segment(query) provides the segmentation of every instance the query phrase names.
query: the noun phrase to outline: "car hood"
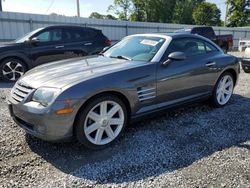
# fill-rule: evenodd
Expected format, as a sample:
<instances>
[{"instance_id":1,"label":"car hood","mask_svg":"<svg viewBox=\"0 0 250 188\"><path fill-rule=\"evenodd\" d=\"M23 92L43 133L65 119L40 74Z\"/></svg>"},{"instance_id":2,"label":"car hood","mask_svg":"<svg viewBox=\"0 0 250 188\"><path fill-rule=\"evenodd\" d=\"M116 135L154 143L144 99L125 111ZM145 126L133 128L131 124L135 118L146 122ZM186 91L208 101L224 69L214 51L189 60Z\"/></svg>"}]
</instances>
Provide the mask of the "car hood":
<instances>
[{"instance_id":1,"label":"car hood","mask_svg":"<svg viewBox=\"0 0 250 188\"><path fill-rule=\"evenodd\" d=\"M25 44L23 43L17 43L13 42L11 43L6 43L0 44L0 51L2 51L14 49L17 47L23 46Z\"/></svg>"},{"instance_id":2,"label":"car hood","mask_svg":"<svg viewBox=\"0 0 250 188\"><path fill-rule=\"evenodd\" d=\"M80 81L82 81L116 71L124 69L135 66L137 66L143 62L131 62L126 60L111 58L100 56L91 56L93 57L81 58L77 58L50 63L37 67L29 71L18 81L25 85L27 85L33 88L46 87L53 87L62 88Z\"/></svg>"}]
</instances>

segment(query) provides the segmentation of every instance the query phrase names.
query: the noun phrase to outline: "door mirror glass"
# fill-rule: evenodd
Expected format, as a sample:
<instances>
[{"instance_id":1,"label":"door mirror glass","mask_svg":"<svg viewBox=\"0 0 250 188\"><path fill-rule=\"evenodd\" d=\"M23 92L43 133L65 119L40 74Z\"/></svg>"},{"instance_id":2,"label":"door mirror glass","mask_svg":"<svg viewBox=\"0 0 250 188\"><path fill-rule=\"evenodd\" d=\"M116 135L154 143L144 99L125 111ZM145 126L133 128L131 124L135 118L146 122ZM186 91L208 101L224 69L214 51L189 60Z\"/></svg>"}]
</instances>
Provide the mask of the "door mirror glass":
<instances>
[{"instance_id":1,"label":"door mirror glass","mask_svg":"<svg viewBox=\"0 0 250 188\"><path fill-rule=\"evenodd\" d=\"M186 58L186 57L185 53L181 52L174 52L170 54L169 53L168 59L173 60L180 60L178 61L182 60L185 60Z\"/></svg>"},{"instance_id":2,"label":"door mirror glass","mask_svg":"<svg viewBox=\"0 0 250 188\"><path fill-rule=\"evenodd\" d=\"M36 44L40 42L40 40L38 38L34 37L35 38L31 38L30 41L32 44Z\"/></svg>"}]
</instances>

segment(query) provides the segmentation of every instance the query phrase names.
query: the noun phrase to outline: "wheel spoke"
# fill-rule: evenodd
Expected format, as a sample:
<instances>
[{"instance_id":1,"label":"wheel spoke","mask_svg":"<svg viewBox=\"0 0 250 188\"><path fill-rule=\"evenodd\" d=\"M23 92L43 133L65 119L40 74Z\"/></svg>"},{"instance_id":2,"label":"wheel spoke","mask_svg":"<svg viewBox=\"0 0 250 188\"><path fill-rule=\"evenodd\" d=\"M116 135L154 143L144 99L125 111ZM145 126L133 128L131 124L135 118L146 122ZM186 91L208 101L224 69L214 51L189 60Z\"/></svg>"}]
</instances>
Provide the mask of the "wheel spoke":
<instances>
[{"instance_id":1,"label":"wheel spoke","mask_svg":"<svg viewBox=\"0 0 250 188\"><path fill-rule=\"evenodd\" d=\"M105 101L101 103L100 108L100 113L101 117L103 117L107 115L107 101Z\"/></svg>"},{"instance_id":2,"label":"wheel spoke","mask_svg":"<svg viewBox=\"0 0 250 188\"><path fill-rule=\"evenodd\" d=\"M224 90L224 93L228 95L232 94L230 93L232 92L228 90Z\"/></svg>"},{"instance_id":3,"label":"wheel spoke","mask_svg":"<svg viewBox=\"0 0 250 188\"><path fill-rule=\"evenodd\" d=\"M97 122L100 120L100 115L92 111L92 112L89 113L88 117L94 121Z\"/></svg>"},{"instance_id":4,"label":"wheel spoke","mask_svg":"<svg viewBox=\"0 0 250 188\"><path fill-rule=\"evenodd\" d=\"M12 76L13 75L11 79L9 80L14 81L16 80L16 76L14 72L13 72Z\"/></svg>"},{"instance_id":5,"label":"wheel spoke","mask_svg":"<svg viewBox=\"0 0 250 188\"><path fill-rule=\"evenodd\" d=\"M2 71L3 75L7 75L13 72L11 71L3 71L5 70Z\"/></svg>"},{"instance_id":6,"label":"wheel spoke","mask_svg":"<svg viewBox=\"0 0 250 188\"><path fill-rule=\"evenodd\" d=\"M115 138L115 135L111 127L110 126L106 126L108 127L105 129L106 134L107 132L108 137L112 139Z\"/></svg>"},{"instance_id":7,"label":"wheel spoke","mask_svg":"<svg viewBox=\"0 0 250 188\"><path fill-rule=\"evenodd\" d=\"M85 131L87 135L88 134L89 134L98 129L99 127L97 123L93 123L93 124L87 127Z\"/></svg>"},{"instance_id":8,"label":"wheel spoke","mask_svg":"<svg viewBox=\"0 0 250 188\"><path fill-rule=\"evenodd\" d=\"M108 112L108 116L111 118L120 110L120 106L118 105L114 105L110 111Z\"/></svg>"},{"instance_id":9,"label":"wheel spoke","mask_svg":"<svg viewBox=\"0 0 250 188\"><path fill-rule=\"evenodd\" d=\"M122 119L118 118L111 118L110 121L110 125L120 125L124 123L124 121Z\"/></svg>"},{"instance_id":10,"label":"wheel spoke","mask_svg":"<svg viewBox=\"0 0 250 188\"><path fill-rule=\"evenodd\" d=\"M218 101L220 101L221 103L222 95L223 95L222 92L219 92L218 97L217 96Z\"/></svg>"},{"instance_id":11,"label":"wheel spoke","mask_svg":"<svg viewBox=\"0 0 250 188\"><path fill-rule=\"evenodd\" d=\"M23 68L22 67L22 65L18 63L17 63L15 67L12 69L15 70L19 67Z\"/></svg>"},{"instance_id":12,"label":"wheel spoke","mask_svg":"<svg viewBox=\"0 0 250 188\"><path fill-rule=\"evenodd\" d=\"M96 134L95 137L95 143L98 144L101 142L104 130L105 129L98 129Z\"/></svg>"},{"instance_id":13,"label":"wheel spoke","mask_svg":"<svg viewBox=\"0 0 250 188\"><path fill-rule=\"evenodd\" d=\"M6 66L11 70L13 70L12 66L11 68L11 63L13 62L9 62L4 65Z\"/></svg>"},{"instance_id":14,"label":"wheel spoke","mask_svg":"<svg viewBox=\"0 0 250 188\"><path fill-rule=\"evenodd\" d=\"M233 82L229 81L225 84L224 88L227 88L233 84L231 83Z\"/></svg>"},{"instance_id":15,"label":"wheel spoke","mask_svg":"<svg viewBox=\"0 0 250 188\"><path fill-rule=\"evenodd\" d=\"M19 74L21 77L24 73L20 71L19 71L15 71L15 73Z\"/></svg>"}]
</instances>

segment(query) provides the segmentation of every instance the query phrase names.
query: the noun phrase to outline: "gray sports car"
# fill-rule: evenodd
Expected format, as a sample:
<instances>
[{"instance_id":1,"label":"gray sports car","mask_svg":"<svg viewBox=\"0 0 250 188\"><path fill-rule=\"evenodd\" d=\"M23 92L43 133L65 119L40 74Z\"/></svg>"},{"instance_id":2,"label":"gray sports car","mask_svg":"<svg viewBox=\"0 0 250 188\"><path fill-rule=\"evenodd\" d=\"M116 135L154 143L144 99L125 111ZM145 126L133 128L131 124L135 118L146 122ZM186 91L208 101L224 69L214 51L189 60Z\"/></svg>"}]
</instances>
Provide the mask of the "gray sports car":
<instances>
[{"instance_id":1,"label":"gray sports car","mask_svg":"<svg viewBox=\"0 0 250 188\"><path fill-rule=\"evenodd\" d=\"M209 99L215 107L221 107L227 104L231 97L238 78L239 70L239 64L237 58L224 54L222 50L211 41L198 35L175 33L173 34L143 34L128 36L99 55L56 62L40 66L31 70L18 80L11 92L9 100L9 109L14 121L29 133L44 140L55 141L76 137L79 142L92 149L100 149L109 145L120 136L129 121L160 110L165 110L171 107L196 101Z\"/></svg>"}]
</instances>

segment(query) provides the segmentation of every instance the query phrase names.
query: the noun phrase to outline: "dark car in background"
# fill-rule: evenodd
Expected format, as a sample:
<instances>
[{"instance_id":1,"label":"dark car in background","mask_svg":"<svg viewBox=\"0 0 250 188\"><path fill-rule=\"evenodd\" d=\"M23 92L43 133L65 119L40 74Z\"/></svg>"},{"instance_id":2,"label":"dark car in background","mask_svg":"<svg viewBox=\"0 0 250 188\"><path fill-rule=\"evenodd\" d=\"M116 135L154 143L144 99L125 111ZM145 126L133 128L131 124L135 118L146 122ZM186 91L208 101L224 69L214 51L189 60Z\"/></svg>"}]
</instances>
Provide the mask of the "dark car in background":
<instances>
[{"instance_id":1,"label":"dark car in background","mask_svg":"<svg viewBox=\"0 0 250 188\"><path fill-rule=\"evenodd\" d=\"M209 39L218 45L223 51L227 53L228 51L232 49L233 45L233 35L229 34L225 35L215 35L215 33L212 27L194 27L190 29L186 29L175 31L178 32L187 32L192 34L196 34L200 35Z\"/></svg>"},{"instance_id":2,"label":"dark car in background","mask_svg":"<svg viewBox=\"0 0 250 188\"><path fill-rule=\"evenodd\" d=\"M238 79L239 67L238 58L225 54L219 47L206 38L196 35L195 34L143 34L128 36L99 55L61 61L39 66L29 71L19 79L12 90L9 100L9 107L10 113L15 122L29 133L39 138L49 141L56 141L76 137L79 142L90 148L99 149L107 146L119 137L130 120L139 119L159 110L164 110L196 101L209 99L215 107L223 107L229 102Z\"/></svg>"},{"instance_id":3,"label":"dark car in background","mask_svg":"<svg viewBox=\"0 0 250 188\"><path fill-rule=\"evenodd\" d=\"M4 44L0 46L0 77L7 81L16 81L20 77L28 70L36 66L41 64L75 57L79 56L83 56L97 54L103 50L103 48L111 45L111 41L107 37L103 35L102 31L97 29L79 26L65 25L59 25L55 26L50 26L38 29L31 32L9 44Z\"/></svg>"}]
</instances>

